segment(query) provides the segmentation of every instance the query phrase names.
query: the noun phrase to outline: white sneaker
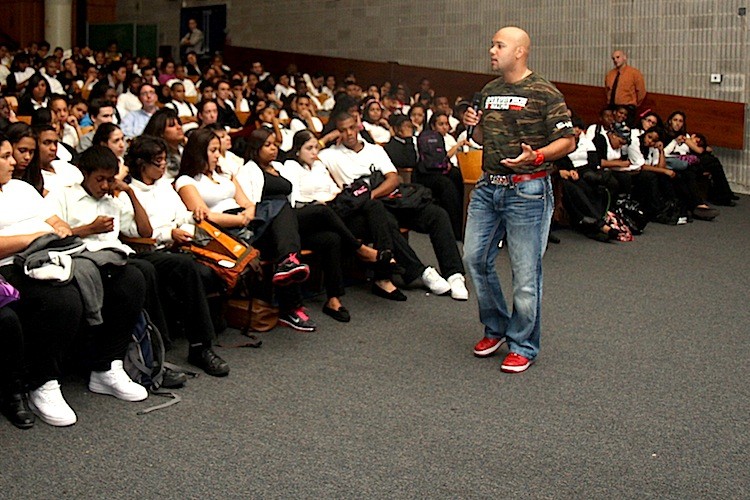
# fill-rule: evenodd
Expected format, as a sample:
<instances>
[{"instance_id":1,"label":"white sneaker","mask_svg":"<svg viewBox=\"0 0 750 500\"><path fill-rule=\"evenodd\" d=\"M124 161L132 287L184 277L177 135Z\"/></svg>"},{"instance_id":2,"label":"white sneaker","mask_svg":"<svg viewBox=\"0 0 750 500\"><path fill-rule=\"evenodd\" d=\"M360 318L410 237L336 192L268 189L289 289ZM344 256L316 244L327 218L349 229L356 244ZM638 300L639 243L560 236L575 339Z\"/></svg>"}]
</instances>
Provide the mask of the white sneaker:
<instances>
[{"instance_id":1,"label":"white sneaker","mask_svg":"<svg viewBox=\"0 0 750 500\"><path fill-rule=\"evenodd\" d=\"M48 424L54 426L63 427L72 425L76 423L77 417L75 413L66 402L60 390L60 385L57 380L50 380L37 389L29 392L29 408L43 421Z\"/></svg>"},{"instance_id":2,"label":"white sneaker","mask_svg":"<svg viewBox=\"0 0 750 500\"><path fill-rule=\"evenodd\" d=\"M91 372L89 384L89 390L95 393L110 395L122 400L135 402L145 400L148 396L148 391L144 387L137 383L132 381L124 370L122 360L114 360L111 364L111 370L104 372Z\"/></svg>"},{"instance_id":3,"label":"white sneaker","mask_svg":"<svg viewBox=\"0 0 750 500\"><path fill-rule=\"evenodd\" d=\"M421 277L423 282L431 292L437 295L441 295L445 294L451 290L450 284L442 277L439 274L433 267L427 267L423 272Z\"/></svg>"},{"instance_id":4,"label":"white sneaker","mask_svg":"<svg viewBox=\"0 0 750 500\"><path fill-rule=\"evenodd\" d=\"M465 285L465 277L458 273L456 273L448 278L447 281L450 286L451 297L456 300L464 301L468 300L469 293Z\"/></svg>"}]
</instances>

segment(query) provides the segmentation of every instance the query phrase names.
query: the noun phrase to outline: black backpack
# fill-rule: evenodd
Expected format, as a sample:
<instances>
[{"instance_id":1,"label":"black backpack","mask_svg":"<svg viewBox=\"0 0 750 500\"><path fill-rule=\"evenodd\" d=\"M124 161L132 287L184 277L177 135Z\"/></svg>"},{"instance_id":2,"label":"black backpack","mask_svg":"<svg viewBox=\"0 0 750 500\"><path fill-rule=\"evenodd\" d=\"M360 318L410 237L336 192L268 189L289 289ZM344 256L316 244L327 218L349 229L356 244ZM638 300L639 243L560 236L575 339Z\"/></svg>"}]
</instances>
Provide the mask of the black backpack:
<instances>
[{"instance_id":1,"label":"black backpack","mask_svg":"<svg viewBox=\"0 0 750 500\"><path fill-rule=\"evenodd\" d=\"M420 157L417 167L419 172L428 173L443 173L450 167L450 161L447 156L445 142L441 134L436 131L431 130L423 131L419 136L417 142Z\"/></svg>"}]
</instances>

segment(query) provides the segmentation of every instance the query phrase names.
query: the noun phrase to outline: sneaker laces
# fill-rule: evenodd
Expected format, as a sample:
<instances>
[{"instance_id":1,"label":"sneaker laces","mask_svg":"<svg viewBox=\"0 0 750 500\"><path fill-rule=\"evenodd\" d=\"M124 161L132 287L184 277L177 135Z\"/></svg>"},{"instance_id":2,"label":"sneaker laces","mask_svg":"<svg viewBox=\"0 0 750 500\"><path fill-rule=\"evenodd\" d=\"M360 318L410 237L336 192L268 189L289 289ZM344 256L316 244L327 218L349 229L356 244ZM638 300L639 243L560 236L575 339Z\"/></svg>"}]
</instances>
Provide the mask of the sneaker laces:
<instances>
[{"instance_id":1,"label":"sneaker laces","mask_svg":"<svg viewBox=\"0 0 750 500\"><path fill-rule=\"evenodd\" d=\"M302 307L298 309L293 313L296 315L301 319L306 322L307 320L308 322L310 318L307 314L305 308Z\"/></svg>"},{"instance_id":2,"label":"sneaker laces","mask_svg":"<svg viewBox=\"0 0 750 500\"><path fill-rule=\"evenodd\" d=\"M287 260L295 264L299 265L300 263L300 261L299 261L296 253L292 253L288 256Z\"/></svg>"}]
</instances>

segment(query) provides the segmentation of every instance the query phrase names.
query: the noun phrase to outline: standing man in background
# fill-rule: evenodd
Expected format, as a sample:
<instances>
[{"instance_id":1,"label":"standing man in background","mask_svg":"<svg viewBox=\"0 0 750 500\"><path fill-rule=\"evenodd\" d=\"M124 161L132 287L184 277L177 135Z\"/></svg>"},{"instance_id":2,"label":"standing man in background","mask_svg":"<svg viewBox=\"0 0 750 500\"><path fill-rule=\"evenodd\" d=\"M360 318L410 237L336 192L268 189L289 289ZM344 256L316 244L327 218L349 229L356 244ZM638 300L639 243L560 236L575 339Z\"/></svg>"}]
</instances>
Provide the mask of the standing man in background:
<instances>
[{"instance_id":1,"label":"standing man in background","mask_svg":"<svg viewBox=\"0 0 750 500\"><path fill-rule=\"evenodd\" d=\"M614 109L617 106L624 106L628 109L629 113L628 123L632 126L632 122L636 115L636 111L646 97L646 91L644 77L638 69L628 65L627 60L627 54L621 50L615 50L612 54L611 58L615 67L606 74L605 81L606 98L610 108Z\"/></svg>"},{"instance_id":2,"label":"standing man in background","mask_svg":"<svg viewBox=\"0 0 750 500\"><path fill-rule=\"evenodd\" d=\"M479 357L491 356L506 340L510 351L501 364L501 370L510 373L522 373L533 363L540 349L542 293L542 258L546 246L554 203L549 173L552 169L552 163L575 149L574 132L562 94L550 82L528 69L527 64L530 48L530 36L518 27L504 27L493 36L490 51L492 69L502 75L484 86L479 112L469 107L462 122L473 132L473 141L483 145L483 173L476 185L469 205L464 251L464 262L476 288L480 319L484 326L484 337L474 348L474 354ZM509 314L495 266L499 243L505 238L507 245L513 277L513 310Z\"/></svg>"},{"instance_id":3,"label":"standing man in background","mask_svg":"<svg viewBox=\"0 0 750 500\"><path fill-rule=\"evenodd\" d=\"M192 18L188 20L188 33L181 39L180 44L184 49L185 53L192 51L200 58L204 56L206 51L204 35L202 31L198 28L198 24L196 20Z\"/></svg>"}]
</instances>

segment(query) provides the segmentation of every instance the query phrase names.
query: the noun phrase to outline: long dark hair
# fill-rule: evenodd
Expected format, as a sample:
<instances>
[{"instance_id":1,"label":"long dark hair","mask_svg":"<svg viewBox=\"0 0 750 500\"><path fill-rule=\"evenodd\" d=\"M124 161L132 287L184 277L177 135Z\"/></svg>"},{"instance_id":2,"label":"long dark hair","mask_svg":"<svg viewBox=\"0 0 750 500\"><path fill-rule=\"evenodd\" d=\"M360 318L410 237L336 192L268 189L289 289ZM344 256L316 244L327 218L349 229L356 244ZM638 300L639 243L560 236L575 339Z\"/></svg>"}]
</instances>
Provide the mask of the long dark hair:
<instances>
[{"instance_id":1,"label":"long dark hair","mask_svg":"<svg viewBox=\"0 0 750 500\"><path fill-rule=\"evenodd\" d=\"M107 146L111 134L116 130L120 129L120 127L113 123L102 123L97 129L92 139L92 144L95 145Z\"/></svg>"},{"instance_id":2,"label":"long dark hair","mask_svg":"<svg viewBox=\"0 0 750 500\"><path fill-rule=\"evenodd\" d=\"M193 131L188 140L183 152L180 167L180 175L185 175L194 177L205 172L208 165L208 148L211 140L215 139L220 140L218 136L213 131L205 129L198 129ZM220 171L218 167L216 171Z\"/></svg>"},{"instance_id":3,"label":"long dark hair","mask_svg":"<svg viewBox=\"0 0 750 500\"><path fill-rule=\"evenodd\" d=\"M5 133L13 148L17 144L24 138L32 138L37 146L34 155L22 175L13 177L28 183L42 195L44 184L38 157L38 136L30 126L21 122L11 124L11 125L5 129Z\"/></svg>"},{"instance_id":4,"label":"long dark hair","mask_svg":"<svg viewBox=\"0 0 750 500\"><path fill-rule=\"evenodd\" d=\"M153 114L149 120L143 132L144 135L148 135L164 139L164 134L165 130L168 126L172 126L175 122L182 125L181 121L177 113L174 109L165 107L160 109Z\"/></svg>"},{"instance_id":5,"label":"long dark hair","mask_svg":"<svg viewBox=\"0 0 750 500\"><path fill-rule=\"evenodd\" d=\"M311 131L307 129L303 129L295 133L293 140L292 147L288 153L288 157L293 159L297 157L303 145L311 139L315 138L315 135Z\"/></svg>"},{"instance_id":6,"label":"long dark hair","mask_svg":"<svg viewBox=\"0 0 750 500\"><path fill-rule=\"evenodd\" d=\"M252 160L260 167L259 158L259 152L265 142L272 133L269 129L262 127L264 128L257 129L252 132L248 138L247 143L247 147L245 151L244 158L246 162Z\"/></svg>"},{"instance_id":7,"label":"long dark hair","mask_svg":"<svg viewBox=\"0 0 750 500\"><path fill-rule=\"evenodd\" d=\"M667 133L670 138L673 138L686 133L687 129L687 122L686 115L682 110L677 110L672 112L667 119L666 124ZM674 131L670 123L673 117L677 115L681 115L683 118L683 124L682 128L678 131Z\"/></svg>"},{"instance_id":8,"label":"long dark hair","mask_svg":"<svg viewBox=\"0 0 750 500\"><path fill-rule=\"evenodd\" d=\"M163 153L167 153L168 147L166 141L159 137L146 135L142 135L133 140L124 159L124 163L128 166L130 175L137 180L142 181L142 176L143 168L154 160L158 156Z\"/></svg>"}]
</instances>

